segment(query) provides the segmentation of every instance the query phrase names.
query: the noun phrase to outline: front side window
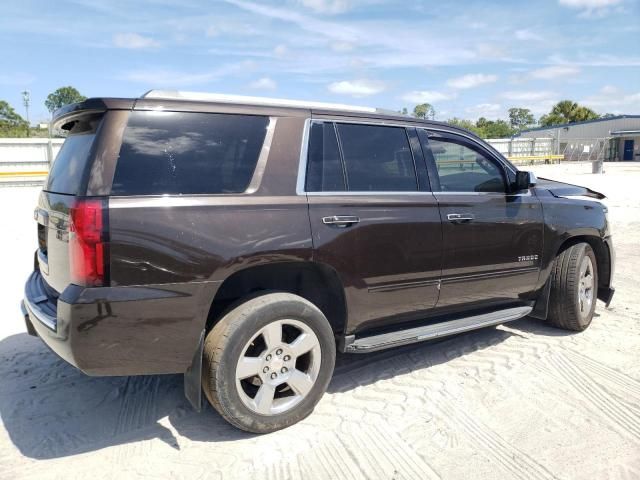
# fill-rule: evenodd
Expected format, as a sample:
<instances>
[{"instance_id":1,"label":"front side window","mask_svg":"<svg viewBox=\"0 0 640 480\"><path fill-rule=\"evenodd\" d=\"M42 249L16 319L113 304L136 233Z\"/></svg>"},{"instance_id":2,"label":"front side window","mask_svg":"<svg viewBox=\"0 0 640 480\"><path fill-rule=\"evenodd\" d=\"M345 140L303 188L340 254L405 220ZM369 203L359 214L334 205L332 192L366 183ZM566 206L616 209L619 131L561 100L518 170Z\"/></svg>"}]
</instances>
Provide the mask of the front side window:
<instances>
[{"instance_id":1,"label":"front side window","mask_svg":"<svg viewBox=\"0 0 640 480\"><path fill-rule=\"evenodd\" d=\"M463 137L452 136L430 136L427 142L423 141L423 149L432 155L437 171L441 191L448 192L493 192L506 193L505 183L502 169L478 147L468 142Z\"/></svg>"},{"instance_id":2,"label":"front side window","mask_svg":"<svg viewBox=\"0 0 640 480\"><path fill-rule=\"evenodd\" d=\"M244 192L251 181L265 137L269 118L264 116L204 113L158 112L139 111L132 113L124 133L123 140L112 186L112 195L210 194L235 193Z\"/></svg>"},{"instance_id":3,"label":"front side window","mask_svg":"<svg viewBox=\"0 0 640 480\"><path fill-rule=\"evenodd\" d=\"M417 191L418 187L415 168L405 128L371 125L349 124L337 123L337 128L343 155L348 190L357 192L378 191L390 191L394 192Z\"/></svg>"}]
</instances>

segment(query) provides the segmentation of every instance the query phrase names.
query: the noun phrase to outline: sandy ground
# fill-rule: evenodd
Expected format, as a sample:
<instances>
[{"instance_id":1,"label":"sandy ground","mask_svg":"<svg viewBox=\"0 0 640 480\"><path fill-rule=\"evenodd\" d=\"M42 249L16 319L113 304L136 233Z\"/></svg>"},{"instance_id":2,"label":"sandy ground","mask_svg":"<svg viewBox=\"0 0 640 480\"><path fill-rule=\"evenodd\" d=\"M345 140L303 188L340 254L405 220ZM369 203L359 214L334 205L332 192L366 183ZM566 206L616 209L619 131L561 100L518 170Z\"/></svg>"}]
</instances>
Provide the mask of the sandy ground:
<instances>
[{"instance_id":1,"label":"sandy ground","mask_svg":"<svg viewBox=\"0 0 640 480\"><path fill-rule=\"evenodd\" d=\"M182 396L182 376L155 376L124 378L88 378L57 358L38 339L26 336L18 308L23 282L31 268L36 231L31 215L38 190L31 188L0 189L4 228L1 235L0 312L0 479L37 478L266 478L375 479L460 478L576 479L640 478L640 281L640 165L608 165L605 175L590 175L588 167L535 167L536 174L587 185L608 195L618 257L616 276L617 294L609 310L599 303L593 325L582 334L568 334L530 319L470 333L435 344L424 344L363 356L341 356L329 390L310 418L287 430L264 436L247 435L229 426L209 407L201 415L192 411Z\"/></svg>"}]
</instances>

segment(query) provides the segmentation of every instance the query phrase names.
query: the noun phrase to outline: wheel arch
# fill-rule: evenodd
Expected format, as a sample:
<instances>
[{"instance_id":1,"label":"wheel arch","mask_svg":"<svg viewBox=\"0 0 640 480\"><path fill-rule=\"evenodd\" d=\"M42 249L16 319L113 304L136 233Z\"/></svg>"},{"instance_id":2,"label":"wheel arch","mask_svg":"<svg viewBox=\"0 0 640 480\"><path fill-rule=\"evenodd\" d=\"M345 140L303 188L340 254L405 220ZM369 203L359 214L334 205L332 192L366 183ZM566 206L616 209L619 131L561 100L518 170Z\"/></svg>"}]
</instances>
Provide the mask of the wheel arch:
<instances>
[{"instance_id":1,"label":"wheel arch","mask_svg":"<svg viewBox=\"0 0 640 480\"><path fill-rule=\"evenodd\" d=\"M347 309L344 287L336 271L326 264L308 261L284 261L248 267L233 273L222 282L211 303L206 321L206 331L210 330L223 315L227 311L238 303L254 296L275 291L293 293L306 299L318 307L328 320L335 335L342 335L346 329Z\"/></svg>"},{"instance_id":2,"label":"wheel arch","mask_svg":"<svg viewBox=\"0 0 640 480\"><path fill-rule=\"evenodd\" d=\"M590 246L594 252L596 258L598 275L598 289L600 298L600 290L604 288L609 288L611 283L612 263L611 253L607 244L601 237L594 235L577 235L569 238L564 241L557 250L554 259L563 251L575 244L584 242Z\"/></svg>"},{"instance_id":3,"label":"wheel arch","mask_svg":"<svg viewBox=\"0 0 640 480\"><path fill-rule=\"evenodd\" d=\"M581 234L572 236L564 240L557 248L550 264L552 266L558 256L564 251L576 244L581 243L586 243L591 247L594 252L596 259L598 275L598 298L604 301L608 304L612 295L611 282L611 278L613 271L612 256L608 246L604 239L596 235ZM545 283L537 300L531 316L542 319L546 319L548 313L548 309L550 290L550 277L551 269L550 267Z\"/></svg>"}]
</instances>

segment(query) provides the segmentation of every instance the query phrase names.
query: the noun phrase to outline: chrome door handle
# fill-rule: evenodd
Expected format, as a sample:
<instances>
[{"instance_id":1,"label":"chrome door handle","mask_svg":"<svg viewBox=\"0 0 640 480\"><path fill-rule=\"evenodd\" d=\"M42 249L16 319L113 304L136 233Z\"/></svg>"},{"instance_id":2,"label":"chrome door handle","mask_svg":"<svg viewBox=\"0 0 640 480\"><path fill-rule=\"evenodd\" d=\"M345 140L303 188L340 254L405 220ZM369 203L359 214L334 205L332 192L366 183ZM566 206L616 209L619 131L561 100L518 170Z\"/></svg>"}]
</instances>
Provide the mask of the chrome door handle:
<instances>
[{"instance_id":1,"label":"chrome door handle","mask_svg":"<svg viewBox=\"0 0 640 480\"><path fill-rule=\"evenodd\" d=\"M349 226L360 222L360 218L356 216L328 216L322 218L322 222L326 225L333 226L340 228L344 228Z\"/></svg>"},{"instance_id":2,"label":"chrome door handle","mask_svg":"<svg viewBox=\"0 0 640 480\"><path fill-rule=\"evenodd\" d=\"M450 213L451 214L447 214L447 219L452 222L455 223L465 223L473 221L476 217L472 214L468 214Z\"/></svg>"}]
</instances>

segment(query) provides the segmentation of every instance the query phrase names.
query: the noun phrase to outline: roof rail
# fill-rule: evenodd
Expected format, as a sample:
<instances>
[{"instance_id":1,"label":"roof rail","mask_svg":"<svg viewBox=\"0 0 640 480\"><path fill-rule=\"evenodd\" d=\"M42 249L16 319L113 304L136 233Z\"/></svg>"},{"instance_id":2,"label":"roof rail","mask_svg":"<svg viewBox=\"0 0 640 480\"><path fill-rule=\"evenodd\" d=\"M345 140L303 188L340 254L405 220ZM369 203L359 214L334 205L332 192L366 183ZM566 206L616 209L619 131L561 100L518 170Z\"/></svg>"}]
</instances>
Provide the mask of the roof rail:
<instances>
[{"instance_id":1,"label":"roof rail","mask_svg":"<svg viewBox=\"0 0 640 480\"><path fill-rule=\"evenodd\" d=\"M220 103L227 103L253 105L260 105L278 107L288 107L312 109L339 110L366 113L375 113L379 111L377 108L339 104L275 98L235 95L212 93L168 90L151 90L143 94L141 98L150 98L180 100L187 100Z\"/></svg>"}]
</instances>

